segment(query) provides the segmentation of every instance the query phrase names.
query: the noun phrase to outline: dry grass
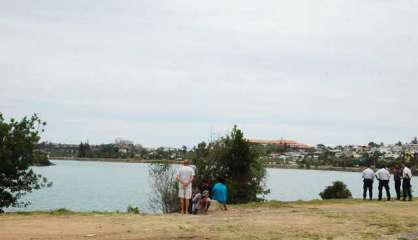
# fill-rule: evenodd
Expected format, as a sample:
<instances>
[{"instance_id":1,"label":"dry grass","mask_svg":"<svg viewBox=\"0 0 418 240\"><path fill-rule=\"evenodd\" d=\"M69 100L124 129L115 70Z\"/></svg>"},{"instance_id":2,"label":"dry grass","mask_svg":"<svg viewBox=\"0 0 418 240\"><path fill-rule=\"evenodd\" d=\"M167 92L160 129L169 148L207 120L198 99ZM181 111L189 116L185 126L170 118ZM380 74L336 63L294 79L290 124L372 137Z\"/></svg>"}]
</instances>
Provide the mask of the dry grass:
<instances>
[{"instance_id":1,"label":"dry grass","mask_svg":"<svg viewBox=\"0 0 418 240\"><path fill-rule=\"evenodd\" d=\"M258 203L234 206L227 212L219 212L204 216L158 215L101 214L97 213L86 214L68 213L53 214L45 213L36 213L25 215L11 214L0 216L0 240L46 239L179 239L333 239L418 239L418 199L412 202L374 202L354 200L320 201L284 203L280 202Z\"/></svg>"}]
</instances>

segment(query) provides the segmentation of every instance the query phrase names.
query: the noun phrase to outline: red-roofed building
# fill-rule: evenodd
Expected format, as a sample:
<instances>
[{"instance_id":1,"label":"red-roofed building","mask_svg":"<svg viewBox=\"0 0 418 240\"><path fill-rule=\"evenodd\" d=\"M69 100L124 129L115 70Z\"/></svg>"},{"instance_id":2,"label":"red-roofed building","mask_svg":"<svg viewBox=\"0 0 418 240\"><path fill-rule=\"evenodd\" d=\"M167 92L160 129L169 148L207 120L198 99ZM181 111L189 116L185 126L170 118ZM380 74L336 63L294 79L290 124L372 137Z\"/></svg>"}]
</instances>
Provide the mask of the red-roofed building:
<instances>
[{"instance_id":1,"label":"red-roofed building","mask_svg":"<svg viewBox=\"0 0 418 240\"><path fill-rule=\"evenodd\" d=\"M293 140L284 139L276 140L271 140L253 139L249 139L249 141L250 143L268 145L287 146L291 148L300 149L308 149L313 147L306 144L297 142Z\"/></svg>"}]
</instances>

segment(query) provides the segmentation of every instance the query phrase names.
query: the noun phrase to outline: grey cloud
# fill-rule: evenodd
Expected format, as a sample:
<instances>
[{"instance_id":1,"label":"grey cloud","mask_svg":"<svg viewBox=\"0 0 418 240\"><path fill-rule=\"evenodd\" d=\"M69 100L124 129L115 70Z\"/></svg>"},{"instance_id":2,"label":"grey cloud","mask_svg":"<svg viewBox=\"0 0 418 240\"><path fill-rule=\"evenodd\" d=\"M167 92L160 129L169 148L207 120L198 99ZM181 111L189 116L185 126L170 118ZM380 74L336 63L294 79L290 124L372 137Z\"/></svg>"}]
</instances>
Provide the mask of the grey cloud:
<instances>
[{"instance_id":1,"label":"grey cloud","mask_svg":"<svg viewBox=\"0 0 418 240\"><path fill-rule=\"evenodd\" d=\"M201 2L191 1L42 1L1 1L0 6L0 110L10 116L20 116L38 111L50 124L44 140L76 142L87 137L96 142L104 142L124 135L146 145L190 145L206 139L211 128L223 133L236 122L252 137L278 138L287 137L313 144L321 142L331 144L365 143L370 140L394 142L399 139L405 141L416 135L418 112L416 108L418 34L414 23L418 21L418 5L412 1L308 1L265 1L258 3L246 0Z\"/></svg>"}]
</instances>

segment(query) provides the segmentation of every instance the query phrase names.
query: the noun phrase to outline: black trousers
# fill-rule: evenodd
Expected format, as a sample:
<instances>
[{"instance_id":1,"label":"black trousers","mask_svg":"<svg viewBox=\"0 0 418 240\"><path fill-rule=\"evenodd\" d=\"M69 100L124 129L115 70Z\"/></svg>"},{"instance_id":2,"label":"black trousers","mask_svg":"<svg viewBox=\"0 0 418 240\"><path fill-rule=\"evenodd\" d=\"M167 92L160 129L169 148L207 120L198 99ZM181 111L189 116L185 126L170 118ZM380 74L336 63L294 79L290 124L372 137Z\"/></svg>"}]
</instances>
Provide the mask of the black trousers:
<instances>
[{"instance_id":1,"label":"black trousers","mask_svg":"<svg viewBox=\"0 0 418 240\"><path fill-rule=\"evenodd\" d=\"M364 179L363 182L363 199L367 199L366 198L367 189L369 192L369 199L372 200L373 194L373 180L371 179Z\"/></svg>"},{"instance_id":2,"label":"black trousers","mask_svg":"<svg viewBox=\"0 0 418 240\"><path fill-rule=\"evenodd\" d=\"M405 200L408 195L409 200L413 199L412 198L411 191L411 186L410 179L406 179L404 178L402 183L403 195L403 200Z\"/></svg>"},{"instance_id":3,"label":"black trousers","mask_svg":"<svg viewBox=\"0 0 418 240\"><path fill-rule=\"evenodd\" d=\"M401 198L401 180L395 180L395 189L397 197L397 200L400 200Z\"/></svg>"},{"instance_id":4,"label":"black trousers","mask_svg":"<svg viewBox=\"0 0 418 240\"><path fill-rule=\"evenodd\" d=\"M390 192L389 184L389 180L379 180L379 183L378 188L379 192L378 199L381 200L382 198L382 191L384 187L386 192L386 193L388 201L389 200L391 199Z\"/></svg>"}]
</instances>

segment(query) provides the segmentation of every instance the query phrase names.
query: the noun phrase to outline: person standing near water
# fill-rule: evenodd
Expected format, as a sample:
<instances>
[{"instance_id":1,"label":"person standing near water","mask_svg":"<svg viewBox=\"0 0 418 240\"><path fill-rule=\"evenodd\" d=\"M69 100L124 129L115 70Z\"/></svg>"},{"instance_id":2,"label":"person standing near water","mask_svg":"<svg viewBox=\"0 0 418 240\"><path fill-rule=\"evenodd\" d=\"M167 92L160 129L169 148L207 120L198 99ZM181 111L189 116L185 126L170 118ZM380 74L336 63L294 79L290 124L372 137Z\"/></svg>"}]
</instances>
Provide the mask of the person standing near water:
<instances>
[{"instance_id":1,"label":"person standing near water","mask_svg":"<svg viewBox=\"0 0 418 240\"><path fill-rule=\"evenodd\" d=\"M403 201L405 201L408 195L409 201L412 201L411 188L411 184L410 182L412 177L412 173L410 169L407 166L403 165L402 176L403 180L402 184L403 194Z\"/></svg>"},{"instance_id":2,"label":"person standing near water","mask_svg":"<svg viewBox=\"0 0 418 240\"><path fill-rule=\"evenodd\" d=\"M378 189L379 191L378 200L380 201L382 198L382 191L384 187L386 192L387 198L387 199L389 202L391 198L390 194L389 181L391 176L389 171L384 167L386 166L381 166L383 167L376 172L376 177L379 181Z\"/></svg>"},{"instance_id":3,"label":"person standing near water","mask_svg":"<svg viewBox=\"0 0 418 240\"><path fill-rule=\"evenodd\" d=\"M370 165L367 165L367 169L363 170L362 176L363 180L363 200L366 200L367 189L369 192L369 199L372 200L373 196L373 188L374 172L370 167Z\"/></svg>"},{"instance_id":4,"label":"person standing near water","mask_svg":"<svg viewBox=\"0 0 418 240\"><path fill-rule=\"evenodd\" d=\"M396 165L394 169L393 176L394 174L394 181L395 189L397 197L397 200L400 200L401 198L401 184L403 172L399 165Z\"/></svg>"},{"instance_id":5,"label":"person standing near water","mask_svg":"<svg viewBox=\"0 0 418 240\"><path fill-rule=\"evenodd\" d=\"M176 179L179 181L179 194L178 194L180 201L181 207L180 205L181 213L182 214L187 214L188 208L189 208L189 204L192 194L192 182L195 175L195 172L193 168L189 166L190 162L187 158L183 162L183 166L180 167L177 173Z\"/></svg>"}]
</instances>

